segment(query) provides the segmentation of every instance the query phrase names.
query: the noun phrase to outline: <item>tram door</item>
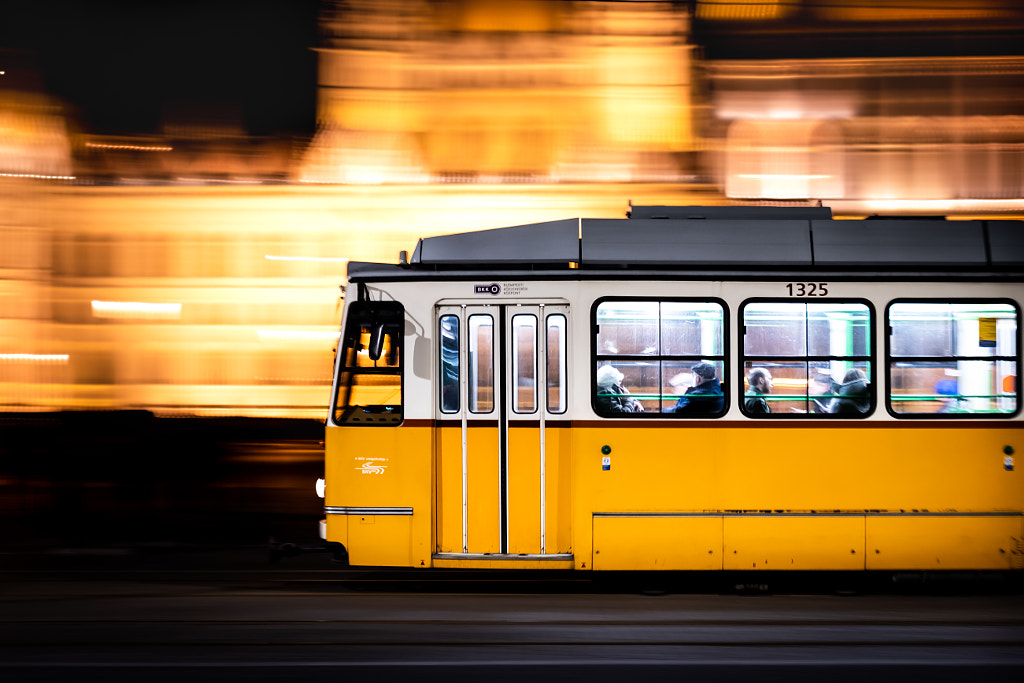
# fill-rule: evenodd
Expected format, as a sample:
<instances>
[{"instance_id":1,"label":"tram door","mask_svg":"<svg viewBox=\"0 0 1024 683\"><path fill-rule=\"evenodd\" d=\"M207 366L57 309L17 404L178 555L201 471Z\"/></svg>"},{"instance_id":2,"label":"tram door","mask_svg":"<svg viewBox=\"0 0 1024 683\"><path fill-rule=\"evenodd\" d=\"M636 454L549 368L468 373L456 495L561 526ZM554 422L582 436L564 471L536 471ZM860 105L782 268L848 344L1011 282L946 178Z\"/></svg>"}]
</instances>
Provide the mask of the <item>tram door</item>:
<instances>
[{"instance_id":1,"label":"tram door","mask_svg":"<svg viewBox=\"0 0 1024 683\"><path fill-rule=\"evenodd\" d=\"M436 319L438 379L435 398L436 436L436 551L445 554L552 555L570 552L569 457L567 350L569 346L568 305L529 304L525 305L466 305L438 307Z\"/></svg>"}]
</instances>

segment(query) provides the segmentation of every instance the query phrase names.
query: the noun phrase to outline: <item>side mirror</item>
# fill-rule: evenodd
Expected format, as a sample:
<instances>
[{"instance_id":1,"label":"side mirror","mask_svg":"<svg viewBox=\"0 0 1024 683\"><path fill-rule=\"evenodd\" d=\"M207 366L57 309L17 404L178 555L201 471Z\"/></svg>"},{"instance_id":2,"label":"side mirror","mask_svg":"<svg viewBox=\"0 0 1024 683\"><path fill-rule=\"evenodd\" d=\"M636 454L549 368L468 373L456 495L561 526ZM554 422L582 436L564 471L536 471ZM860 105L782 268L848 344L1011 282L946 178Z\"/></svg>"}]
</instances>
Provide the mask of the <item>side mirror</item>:
<instances>
[{"instance_id":1,"label":"side mirror","mask_svg":"<svg viewBox=\"0 0 1024 683\"><path fill-rule=\"evenodd\" d=\"M372 329L368 347L368 353L371 360L375 361L379 360L382 354L384 338L384 323L375 323Z\"/></svg>"}]
</instances>

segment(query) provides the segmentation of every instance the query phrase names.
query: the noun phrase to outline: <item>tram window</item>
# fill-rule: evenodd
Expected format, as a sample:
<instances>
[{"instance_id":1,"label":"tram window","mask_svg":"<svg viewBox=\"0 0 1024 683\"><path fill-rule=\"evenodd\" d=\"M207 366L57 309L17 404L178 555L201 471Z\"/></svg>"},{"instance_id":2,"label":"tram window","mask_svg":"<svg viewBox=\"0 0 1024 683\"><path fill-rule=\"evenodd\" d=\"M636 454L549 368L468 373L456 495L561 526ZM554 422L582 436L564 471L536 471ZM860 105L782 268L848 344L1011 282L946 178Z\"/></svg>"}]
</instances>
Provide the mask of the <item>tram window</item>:
<instances>
[{"instance_id":1,"label":"tram window","mask_svg":"<svg viewBox=\"0 0 1024 683\"><path fill-rule=\"evenodd\" d=\"M567 404L566 395L567 378L566 365L566 317L560 313L547 316L546 363L547 407L548 412L555 414L565 413Z\"/></svg>"},{"instance_id":2,"label":"tram window","mask_svg":"<svg viewBox=\"0 0 1024 683\"><path fill-rule=\"evenodd\" d=\"M494 326L492 316L484 314L470 315L468 320L469 334L469 395L468 399L469 409L472 413L491 413L494 409L494 367Z\"/></svg>"},{"instance_id":3,"label":"tram window","mask_svg":"<svg viewBox=\"0 0 1024 683\"><path fill-rule=\"evenodd\" d=\"M439 323L440 356L440 405L442 413L454 413L459 411L460 407L459 384L460 378L459 355L459 317L452 315L441 316Z\"/></svg>"},{"instance_id":4,"label":"tram window","mask_svg":"<svg viewBox=\"0 0 1024 683\"><path fill-rule=\"evenodd\" d=\"M909 417L935 416L956 417L1007 415L1015 413L1018 407L1016 381L1019 371L1017 340L1019 312L1014 304L1006 302L965 301L959 302L893 302L888 308L890 393L888 406L894 414Z\"/></svg>"},{"instance_id":5,"label":"tram window","mask_svg":"<svg viewBox=\"0 0 1024 683\"><path fill-rule=\"evenodd\" d=\"M534 413L537 407L536 369L537 361L537 318L532 315L522 314L512 316L512 366L513 376L512 389L514 393L513 402L514 413L523 414Z\"/></svg>"},{"instance_id":6,"label":"tram window","mask_svg":"<svg viewBox=\"0 0 1024 683\"><path fill-rule=\"evenodd\" d=\"M724 350L724 306L717 302L670 300L627 300L603 299L594 308L595 338L595 366L593 405L596 412L602 416L631 417L715 417L724 413L723 376L725 367ZM715 377L696 377L691 369L700 364L710 366L702 371ZM684 395L685 410L675 411ZM696 384L704 385L704 390L697 390Z\"/></svg>"},{"instance_id":7,"label":"tram window","mask_svg":"<svg viewBox=\"0 0 1024 683\"><path fill-rule=\"evenodd\" d=\"M871 347L871 309L867 303L834 301L819 303L764 301L749 301L740 308L743 325L742 365L744 371L742 411L750 417L810 416L855 417L865 416L873 410Z\"/></svg>"},{"instance_id":8,"label":"tram window","mask_svg":"<svg viewBox=\"0 0 1024 683\"><path fill-rule=\"evenodd\" d=\"M395 425L402 421L401 347L405 313L402 305L395 302L360 302L352 303L348 312L346 327L341 341L338 384L334 408L334 421L339 424L370 425Z\"/></svg>"}]
</instances>

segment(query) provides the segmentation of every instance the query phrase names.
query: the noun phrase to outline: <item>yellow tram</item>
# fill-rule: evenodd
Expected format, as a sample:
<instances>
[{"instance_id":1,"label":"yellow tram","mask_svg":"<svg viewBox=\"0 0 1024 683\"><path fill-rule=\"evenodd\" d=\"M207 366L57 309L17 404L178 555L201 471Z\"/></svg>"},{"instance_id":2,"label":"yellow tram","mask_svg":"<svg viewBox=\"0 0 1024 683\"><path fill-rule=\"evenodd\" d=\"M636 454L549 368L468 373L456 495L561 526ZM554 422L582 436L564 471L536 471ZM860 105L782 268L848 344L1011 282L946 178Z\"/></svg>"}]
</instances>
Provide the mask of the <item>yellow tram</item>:
<instances>
[{"instance_id":1,"label":"yellow tram","mask_svg":"<svg viewBox=\"0 0 1024 683\"><path fill-rule=\"evenodd\" d=\"M324 540L344 546L351 564L375 566L611 570L1024 570L1024 476L1014 464L1024 442L1020 387L1020 320L1024 289L1024 227L1019 221L919 219L834 220L828 208L702 207L634 207L625 219L575 219L426 238L399 264L351 263L326 436Z\"/></svg>"}]
</instances>

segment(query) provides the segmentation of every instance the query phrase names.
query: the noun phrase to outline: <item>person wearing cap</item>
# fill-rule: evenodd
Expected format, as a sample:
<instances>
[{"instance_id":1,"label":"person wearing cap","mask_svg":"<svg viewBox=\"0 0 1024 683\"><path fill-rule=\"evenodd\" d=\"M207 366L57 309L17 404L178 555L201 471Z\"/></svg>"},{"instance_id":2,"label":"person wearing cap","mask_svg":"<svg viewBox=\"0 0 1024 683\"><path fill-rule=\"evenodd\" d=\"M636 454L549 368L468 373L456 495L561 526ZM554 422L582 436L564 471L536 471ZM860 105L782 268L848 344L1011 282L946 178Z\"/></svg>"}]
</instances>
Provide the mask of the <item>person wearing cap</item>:
<instances>
[{"instance_id":1,"label":"person wearing cap","mask_svg":"<svg viewBox=\"0 0 1024 683\"><path fill-rule=\"evenodd\" d=\"M665 411L685 415L718 415L724 411L724 394L713 365L706 363L699 363L690 368L693 375L693 385L680 397L675 405Z\"/></svg>"},{"instance_id":2,"label":"person wearing cap","mask_svg":"<svg viewBox=\"0 0 1024 683\"><path fill-rule=\"evenodd\" d=\"M598 393L597 398L599 412L618 413L625 413L644 412L643 406L634 398L630 396L628 391L621 385L624 375L616 368L610 365L606 365L599 368L597 374Z\"/></svg>"}]
</instances>

